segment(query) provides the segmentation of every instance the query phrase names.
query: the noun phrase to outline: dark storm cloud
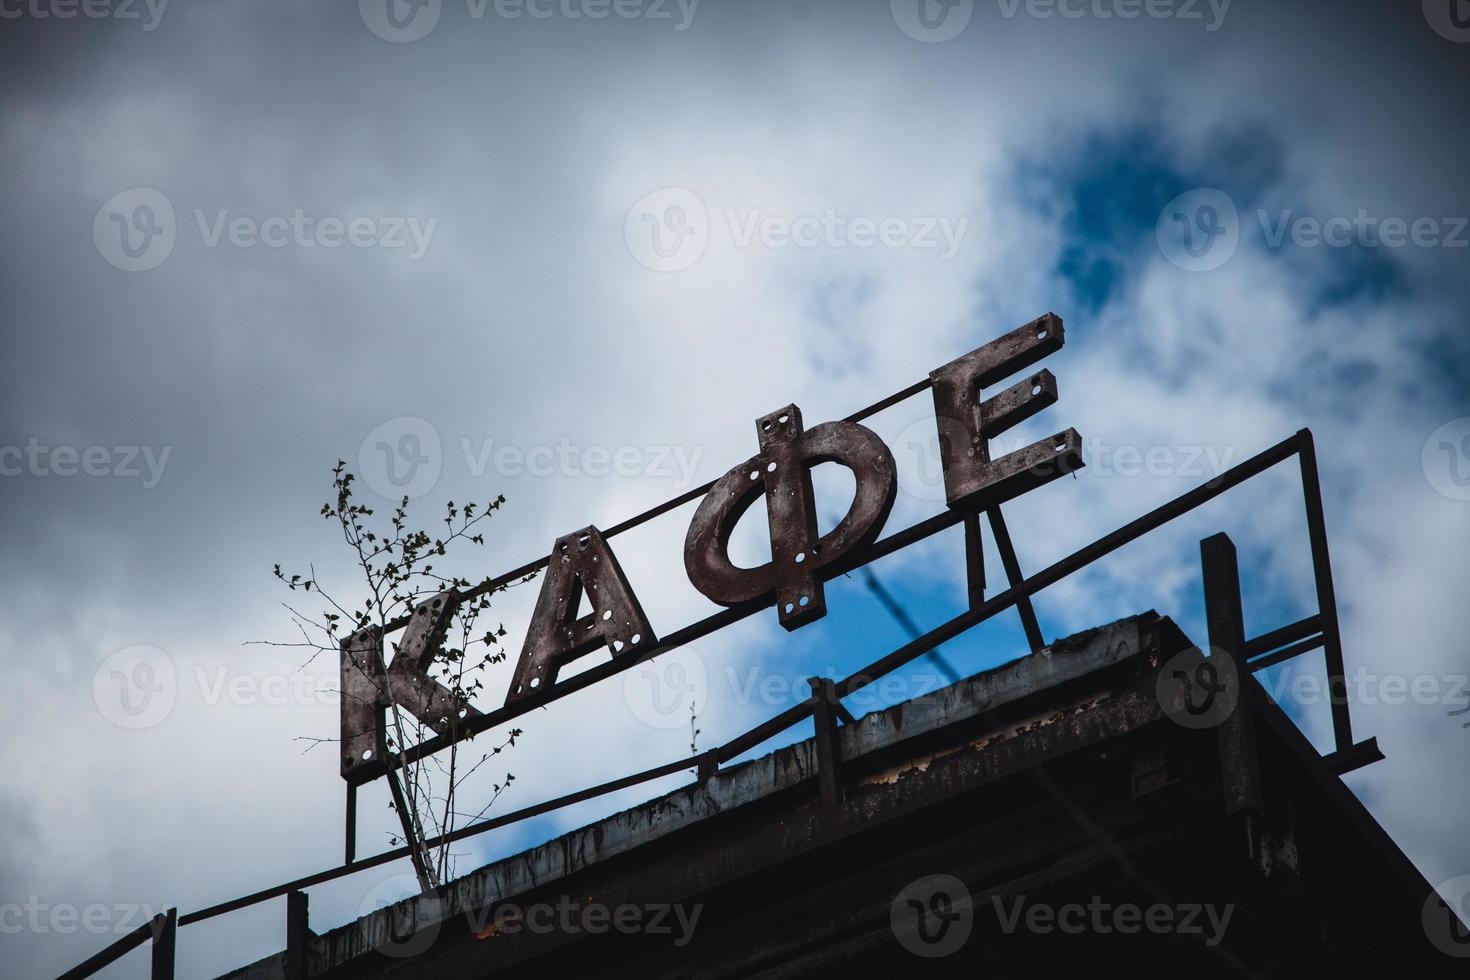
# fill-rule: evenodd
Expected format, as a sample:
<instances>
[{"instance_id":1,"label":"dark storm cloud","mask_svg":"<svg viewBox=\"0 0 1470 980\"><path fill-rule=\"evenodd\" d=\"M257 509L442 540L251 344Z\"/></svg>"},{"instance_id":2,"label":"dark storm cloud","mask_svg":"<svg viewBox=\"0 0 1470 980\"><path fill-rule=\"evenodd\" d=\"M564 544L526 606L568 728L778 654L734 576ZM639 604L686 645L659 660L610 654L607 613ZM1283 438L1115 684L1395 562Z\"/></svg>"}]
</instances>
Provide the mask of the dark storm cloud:
<instances>
[{"instance_id":1,"label":"dark storm cloud","mask_svg":"<svg viewBox=\"0 0 1470 980\"><path fill-rule=\"evenodd\" d=\"M205 904L318 867L334 849L339 801L331 757L299 756L292 735L331 734L335 709L311 702L274 709L208 703L214 668L292 674L296 659L240 643L286 632L270 564L315 561L347 583L319 506L337 457L360 466L424 419L439 442L438 475L419 503L509 496L482 562L501 569L542 553L553 536L591 521L610 523L679 490L676 472L594 476L569 452L544 476L494 462L496 449L659 447L683 453L702 481L750 453L750 419L795 398L813 420L845 414L1047 308L1068 317L1064 417L1115 445L1206 445L1243 456L1307 424L1319 433L1352 661L1382 672L1464 673L1469 658L1453 614L1465 582L1466 503L1437 492L1420 456L1435 427L1466 414L1466 252L1452 247L1272 246L1265 236L1283 217L1452 218L1470 213L1463 103L1469 47L1437 35L1418 9L1231 3L1217 26L1174 18L1032 16L1026 4L978 3L962 32L938 44L907 35L888 4L665 4L672 17L500 16L497 6L445 2L427 35L401 44L376 35L356 3L257 8L170 0L159 18L0 19L4 354L0 361L0 447L31 453L0 484L5 664L21 678L5 706L16 779L0 807L33 813L0 856L7 887L78 903L108 889L131 900ZM1470 870L1457 819L1464 788L1444 787L1442 807L1406 803L1440 788L1464 734L1437 704L1418 711L1380 704L1361 711L1392 757L1353 784L1431 878ZM1191 606L1195 569L1178 548L1131 556L1048 602L1058 627L1092 625L1105 614ZM685 733L639 729L616 691L579 709L605 736L568 760L565 731L545 723L517 765L541 773L530 800L586 781L629 750L677 748ZM1130 518L1187 477L1111 478L1095 466L1067 525L1047 518L1071 490L1017 509L1028 564ZM820 221L828 211L872 219L968 219L952 259L924 249L740 244L750 221ZM107 656L142 643L167 651L180 677L179 706L154 730L124 731L99 715L92 687ZM1168 259L1155 232L1164 205L1195 188L1222 188L1239 212L1241 244L1218 268L1190 274ZM635 203L664 189L688 189L707 211L707 247L686 269L652 272L625 240ZM1282 613L1303 595L1285 504L1268 499L1222 514ZM665 619L700 609L677 580L678 526L624 561ZM274 924L252 922L181 950L191 973L225 969L280 947ZM58 972L102 945L94 936L5 936L26 973ZM761 623L708 659L755 657L773 642ZM161 199L175 216L165 256L141 233L162 223ZM952 587L915 562L907 572L937 595ZM321 906L346 919L363 897L345 892ZM20 755L40 731L57 733L46 752ZM743 717L711 704L707 730ZM509 621L530 601L509 596Z\"/></svg>"}]
</instances>

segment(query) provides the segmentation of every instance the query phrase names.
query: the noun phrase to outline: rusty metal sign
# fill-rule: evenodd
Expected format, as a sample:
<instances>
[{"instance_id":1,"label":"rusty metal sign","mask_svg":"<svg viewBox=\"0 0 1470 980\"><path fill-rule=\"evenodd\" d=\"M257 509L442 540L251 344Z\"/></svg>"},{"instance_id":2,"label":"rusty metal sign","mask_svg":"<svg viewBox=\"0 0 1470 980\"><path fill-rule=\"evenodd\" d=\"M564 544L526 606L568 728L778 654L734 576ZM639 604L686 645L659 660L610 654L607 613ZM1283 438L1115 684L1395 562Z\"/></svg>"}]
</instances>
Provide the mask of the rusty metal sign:
<instances>
[{"instance_id":1,"label":"rusty metal sign","mask_svg":"<svg viewBox=\"0 0 1470 980\"><path fill-rule=\"evenodd\" d=\"M608 530L589 526L556 539L549 556L460 593L435 594L385 631L404 630L391 665L384 662L384 630L360 630L342 643L342 775L352 786L375 778L397 764L426 755L772 605L784 629L795 630L826 615L824 582L963 519L974 561L979 562L978 513L988 513L1010 573L1015 558L996 507L1083 466L1080 436L1071 428L1015 451L992 457L989 441L1057 401L1057 379L1045 368L989 396L984 392L1063 347L1063 321L1049 313L931 372L929 378L849 418L806 426L800 409L792 403L755 420L757 452L718 479ZM457 605L538 568L547 570L503 708L482 713L426 675ZM606 539L700 497L684 546L684 565L691 585L726 610L659 639ZM893 453L861 420L925 389L931 388L949 514L879 540L896 498L898 479ZM848 468L855 481L854 499L846 515L826 535L818 532L811 469L828 461ZM757 568L738 568L728 556L730 538L741 517L763 498L768 516L771 560ZM387 701L408 710L437 735L388 759L379 758L381 709ZM563 666L606 647L612 660L559 681ZM584 595L593 611L578 617Z\"/></svg>"},{"instance_id":2,"label":"rusty metal sign","mask_svg":"<svg viewBox=\"0 0 1470 980\"><path fill-rule=\"evenodd\" d=\"M346 782L345 858L343 864L182 915L171 910L111 944L66 975L87 976L153 937L155 976L171 976L175 929L286 895L288 976L303 976L315 938L308 928L305 888L408 857L423 881L421 849L440 846L693 769L699 782L795 725L812 722L816 771L810 774L826 804L835 805L846 793L838 725L854 723L842 700L1007 610L1017 611L1033 654L1047 646L1030 601L1033 595L1289 460L1298 464L1318 611L1252 638L1245 635L1237 557L1227 535L1217 534L1200 542L1210 653L1157 666L1160 710L1191 713L1193 683L1214 694L1232 689L1220 677L1235 678L1234 712L1218 724L1224 810L1259 821L1264 799L1255 734L1257 723L1280 724L1261 712L1269 697L1246 682L1251 675L1320 648L1328 680L1334 749L1321 760L1339 776L1384 758L1375 738L1354 739L1314 438L1306 428L1029 575L1022 572L1000 505L1083 466L1080 438L1072 428L1012 452L993 456L990 440L1057 401L1057 379L1034 364L1063 346L1062 322L1050 313L932 372L930 376L844 419L807 427L798 408L790 404L756 420L757 453L719 478L610 528L586 527L556 539L549 555L468 588L439 592L380 629L361 630L342 642L342 774ZM780 624L792 631L825 615L824 582L963 523L969 595L968 608L924 632L912 623L910 640L841 678L811 678L812 694L713 748L539 802L363 858L356 857L356 794L360 785L385 774L408 839L421 830L410 826L396 770L775 605ZM484 711L430 677L455 611L543 568L546 573L505 702ZM686 536L683 559L691 584L723 609L666 633L656 633L608 542L619 534L691 502L698 504ZM883 532L898 486L893 454L862 420L927 390L932 393L948 507L902 530ZM848 514L826 535L818 534L810 469L827 461L850 469L856 489ZM729 536L742 516L763 499L768 516L772 560L756 568L737 568L728 557ZM416 745L389 744L386 720L393 706L408 711L434 733ZM1007 584L988 595L981 545L981 515L988 523ZM609 659L573 673L562 668L606 647ZM391 664L383 656L388 635L397 636ZM997 392L986 391L1023 372L1033 372Z\"/></svg>"}]
</instances>

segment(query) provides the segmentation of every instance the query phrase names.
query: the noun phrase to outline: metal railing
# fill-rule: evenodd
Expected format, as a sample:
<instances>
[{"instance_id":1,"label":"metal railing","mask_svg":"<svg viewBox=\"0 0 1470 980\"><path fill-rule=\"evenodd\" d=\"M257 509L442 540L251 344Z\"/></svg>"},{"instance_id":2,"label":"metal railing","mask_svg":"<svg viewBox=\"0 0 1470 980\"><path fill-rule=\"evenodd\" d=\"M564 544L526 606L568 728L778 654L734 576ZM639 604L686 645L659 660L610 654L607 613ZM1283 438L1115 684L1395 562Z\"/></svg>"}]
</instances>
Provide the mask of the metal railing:
<instances>
[{"instance_id":1,"label":"metal railing","mask_svg":"<svg viewBox=\"0 0 1470 980\"><path fill-rule=\"evenodd\" d=\"M1029 576L1023 577L998 507L987 511L1009 586L986 599L977 514L946 511L879 540L851 555L836 574L853 569L962 522L966 523L966 547L970 586L970 608L842 679L819 681L810 697L715 748L462 827L422 842L427 849L457 841L692 768L705 781L721 766L809 717L818 721L818 731L846 714L839 702L974 627L1015 606L1033 651L1044 644L1030 601L1036 593L1295 456L1299 462L1318 608L1316 614L1237 644L1230 652L1249 674L1321 647L1325 653L1335 750L1323 758L1339 775L1382 758L1374 739L1353 743L1346 691L1342 649L1314 443L1310 430L1305 429ZM173 910L124 937L63 976L87 977L153 937L153 978L172 977L175 930L278 897L288 896L287 978L305 977L308 931L305 889L412 856L409 845L359 859L352 856L354 827L350 827L345 863L180 916ZM476 732L495 726L765 608L768 603L748 603L723 610L662 638L655 648L594 667L557 684L549 696L529 703L519 702L474 718ZM702 486L605 532L608 537L699 497ZM543 558L471 590L484 592L544 566ZM923 382L849 418L860 419L924 389ZM445 747L437 737L403 752L409 762ZM355 823L354 785L348 795L348 818Z\"/></svg>"}]
</instances>

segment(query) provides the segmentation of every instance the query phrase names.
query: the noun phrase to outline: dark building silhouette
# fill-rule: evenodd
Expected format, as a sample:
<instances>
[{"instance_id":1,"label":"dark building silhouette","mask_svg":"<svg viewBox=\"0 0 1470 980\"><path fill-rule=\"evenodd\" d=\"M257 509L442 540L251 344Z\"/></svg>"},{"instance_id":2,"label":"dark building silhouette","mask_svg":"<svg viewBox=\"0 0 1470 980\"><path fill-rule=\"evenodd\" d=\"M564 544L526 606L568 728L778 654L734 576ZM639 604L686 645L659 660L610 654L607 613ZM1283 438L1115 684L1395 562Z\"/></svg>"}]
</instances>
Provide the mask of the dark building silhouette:
<instances>
[{"instance_id":1,"label":"dark building silhouette","mask_svg":"<svg viewBox=\"0 0 1470 980\"><path fill-rule=\"evenodd\" d=\"M1465 976L1467 960L1449 955L1469 939L1423 878L1283 712L1255 683L1240 688L1252 726L1243 744L1227 719L1179 713L1174 673L1193 645L1170 620L1150 612L1077 635L932 693L824 730L819 712L816 737L711 773L694 784L475 871L440 890L370 914L229 975L233 978L338 977L444 978L593 976L639 978L951 975L973 977L1100 975L1208 977Z\"/></svg>"}]
</instances>

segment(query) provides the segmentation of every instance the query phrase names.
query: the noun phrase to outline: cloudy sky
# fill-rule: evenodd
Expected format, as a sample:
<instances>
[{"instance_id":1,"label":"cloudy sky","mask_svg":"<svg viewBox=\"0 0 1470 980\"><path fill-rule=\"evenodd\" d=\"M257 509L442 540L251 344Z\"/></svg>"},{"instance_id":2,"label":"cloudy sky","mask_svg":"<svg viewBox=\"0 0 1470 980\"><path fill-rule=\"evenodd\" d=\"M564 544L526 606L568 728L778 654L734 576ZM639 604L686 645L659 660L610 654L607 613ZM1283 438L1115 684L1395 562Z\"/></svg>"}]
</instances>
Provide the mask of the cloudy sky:
<instances>
[{"instance_id":1,"label":"cloudy sky","mask_svg":"<svg viewBox=\"0 0 1470 980\"><path fill-rule=\"evenodd\" d=\"M848 3L663 0L394 0L286 5L0 0L4 357L0 359L0 657L4 657L0 955L16 975L55 975L162 907L192 910L338 862L343 792L335 754L296 739L336 735L335 663L248 641L294 638L272 564L307 567L354 605L361 598L340 539L319 515L337 458L349 460L371 502L410 492L426 525L448 501L508 499L457 570L474 579L545 554L556 535L618 521L725 471L756 451L753 419L794 401L809 425L850 413L1047 310L1065 317L1068 346L1048 360L1062 398L1014 434L1015 443L1075 426L1090 466L1007 509L1023 566L1033 571L1305 426L1317 436L1358 737L1377 736L1388 758L1347 781L1431 882L1469 874L1466 689L1470 511L1469 36L1448 4L967 0ZM531 715L505 766L517 779L497 808L516 807L688 753L690 700L708 748L800 697L804 675L851 671L906 638L856 576L829 585L827 619L788 635L768 612L668 658L662 674L612 681ZM1248 632L1262 632L1316 611L1295 470L1285 466L1037 597L1048 639L1152 608L1203 640L1197 540L1226 529L1240 548ZM613 542L656 630L664 634L713 610L685 581L680 556L691 505ZM956 614L965 600L960 542L952 531L874 568L925 628ZM872 419L901 464L893 530L942 508L927 395ZM181 976L214 975L284 946L279 900L180 932ZM462 848L462 872L671 787L676 779L477 839ZM396 865L312 891L313 927L324 931L408 889ZM1325 747L1320 655L1263 677ZM970 673L1025 652L1010 615L944 649L954 668ZM363 794L362 851L384 847L392 821L380 786ZM517 650L536 585L502 595L494 611ZM818 471L824 524L845 508L850 478ZM758 509L736 533L735 557L755 564L766 546ZM671 711L656 689L672 677L695 690ZM918 663L899 697L934 683L934 663ZM142 952L107 975L146 976ZM488 678L492 707L510 678L507 665Z\"/></svg>"}]
</instances>

